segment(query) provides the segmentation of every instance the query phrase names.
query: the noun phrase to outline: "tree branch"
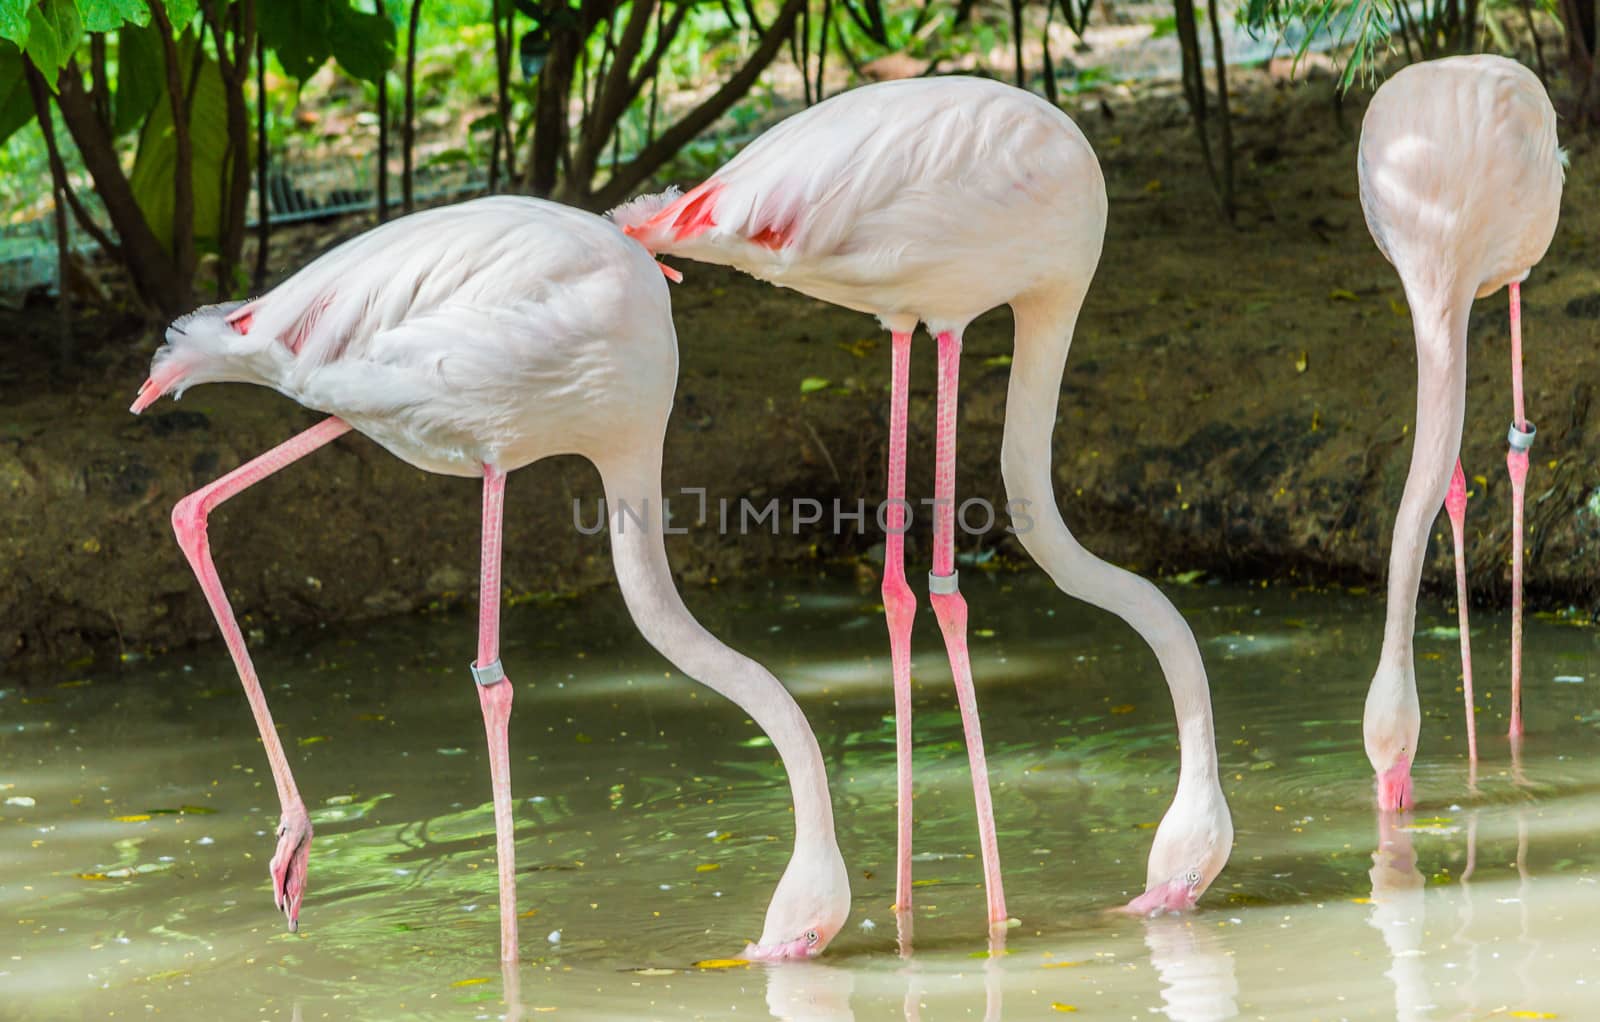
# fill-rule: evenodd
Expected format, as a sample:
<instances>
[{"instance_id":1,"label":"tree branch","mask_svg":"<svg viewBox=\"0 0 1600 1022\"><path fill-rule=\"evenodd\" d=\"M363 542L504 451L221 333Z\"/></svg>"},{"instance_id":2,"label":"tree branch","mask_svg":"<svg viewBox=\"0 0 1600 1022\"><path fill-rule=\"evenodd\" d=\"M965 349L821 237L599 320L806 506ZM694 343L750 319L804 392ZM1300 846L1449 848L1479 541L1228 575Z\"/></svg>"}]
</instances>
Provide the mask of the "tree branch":
<instances>
[{"instance_id":1,"label":"tree branch","mask_svg":"<svg viewBox=\"0 0 1600 1022\"><path fill-rule=\"evenodd\" d=\"M56 103L122 244L111 249L130 273L141 296L165 315L174 316L185 310L186 296L171 258L149 226L133 194L113 142L100 123L74 62L68 61L58 81Z\"/></svg>"},{"instance_id":2,"label":"tree branch","mask_svg":"<svg viewBox=\"0 0 1600 1022\"><path fill-rule=\"evenodd\" d=\"M747 93L761 74L776 56L793 30L795 22L808 0L787 0L766 35L741 68L711 96L675 123L618 170L601 189L593 193L583 192L591 205L601 207L619 204L644 180Z\"/></svg>"}]
</instances>

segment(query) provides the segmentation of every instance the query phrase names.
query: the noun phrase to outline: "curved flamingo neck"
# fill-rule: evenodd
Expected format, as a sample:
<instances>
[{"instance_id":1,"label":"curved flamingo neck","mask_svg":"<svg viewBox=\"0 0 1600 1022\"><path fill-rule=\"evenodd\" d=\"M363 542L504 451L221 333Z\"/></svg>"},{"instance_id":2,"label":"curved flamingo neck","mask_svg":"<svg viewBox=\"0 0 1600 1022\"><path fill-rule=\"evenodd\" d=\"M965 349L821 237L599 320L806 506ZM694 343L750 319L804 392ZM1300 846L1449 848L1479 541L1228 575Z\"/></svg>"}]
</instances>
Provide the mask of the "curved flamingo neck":
<instances>
[{"instance_id":1,"label":"curved flamingo neck","mask_svg":"<svg viewBox=\"0 0 1600 1022\"><path fill-rule=\"evenodd\" d=\"M1161 591L1145 579L1102 560L1081 546L1061 518L1052 483L1052 438L1065 363L1087 281L1082 288L1054 301L1015 302L1016 337L1006 410L1001 462L1009 501L1024 501L1031 527L1018 530L1021 543L1063 591L1120 617L1145 640L1157 657L1173 700L1180 740L1180 793L1194 785L1220 788L1212 711L1206 672L1194 635L1181 615Z\"/></svg>"},{"instance_id":2,"label":"curved flamingo neck","mask_svg":"<svg viewBox=\"0 0 1600 1022\"><path fill-rule=\"evenodd\" d=\"M835 828L822 753L814 734L798 704L778 680L760 664L726 646L704 629L688 611L675 586L665 552L660 481L660 448L615 459L599 466L604 482L616 575L630 614L648 642L688 676L736 703L772 741L788 776L795 812L796 852L836 854Z\"/></svg>"}]
</instances>

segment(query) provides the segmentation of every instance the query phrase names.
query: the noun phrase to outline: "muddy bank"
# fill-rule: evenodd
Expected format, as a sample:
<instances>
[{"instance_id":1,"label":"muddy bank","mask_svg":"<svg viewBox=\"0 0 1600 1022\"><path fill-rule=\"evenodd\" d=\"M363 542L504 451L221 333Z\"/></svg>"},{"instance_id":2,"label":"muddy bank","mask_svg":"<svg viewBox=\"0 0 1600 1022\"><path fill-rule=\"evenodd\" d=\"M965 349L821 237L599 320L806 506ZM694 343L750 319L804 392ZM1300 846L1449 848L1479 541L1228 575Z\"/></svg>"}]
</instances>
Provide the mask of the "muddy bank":
<instances>
[{"instance_id":1,"label":"muddy bank","mask_svg":"<svg viewBox=\"0 0 1600 1022\"><path fill-rule=\"evenodd\" d=\"M1347 100L1339 130L1327 80L1286 87L1246 74L1236 97L1242 200L1237 227L1220 225L1175 87L1153 86L1072 109L1099 151L1112 199L1107 248L1069 357L1055 439L1056 488L1068 521L1090 549L1149 574L1204 571L1284 583L1382 584L1391 519L1408 465L1415 382L1410 326L1398 280L1368 239L1355 194L1354 157L1362 100ZM54 319L46 309L14 323L0 363L0 557L0 659L6 670L59 675L90 659L138 656L212 635L215 627L166 521L177 498L315 420L272 393L239 386L207 386L136 419L125 413L157 338L127 333L76 358L67 376L47 368ZM875 503L883 490L888 343L873 321L713 268L682 264L687 280L674 291L683 367L665 467L666 488L705 487L714 520L668 542L674 567L691 587L742 574L827 566L863 572L881 538L874 527L835 534L830 520L791 533L793 499ZM455 604L474 595L480 494L474 482L426 476L353 436L258 486L214 515L211 536L221 575L248 630L261 634ZM1528 405L1540 433L1529 483L1530 595L1535 607L1591 609L1600 599L1600 425L1590 414L1600 357L1600 182L1592 172L1592 141L1573 137L1563 219L1551 252L1523 289ZM592 523L599 479L588 465L569 458L524 469L509 481L504 579L516 598L551 598L610 582L607 542L574 528L575 497ZM1509 491L1502 460L1510 409L1505 294L1479 303L1472 321L1464 466L1473 478L1468 547L1475 596L1498 601L1509 583ZM1011 338L1009 312L1000 309L973 325L963 354L959 494L1003 504L998 464ZM919 337L912 376L910 494L932 494L933 343ZM715 500L782 501L782 533L718 534ZM1025 558L999 529L959 540L962 552L1000 570ZM1433 544L1427 578L1435 589L1451 585L1447 541ZM928 558L925 513L908 543L915 575Z\"/></svg>"}]
</instances>

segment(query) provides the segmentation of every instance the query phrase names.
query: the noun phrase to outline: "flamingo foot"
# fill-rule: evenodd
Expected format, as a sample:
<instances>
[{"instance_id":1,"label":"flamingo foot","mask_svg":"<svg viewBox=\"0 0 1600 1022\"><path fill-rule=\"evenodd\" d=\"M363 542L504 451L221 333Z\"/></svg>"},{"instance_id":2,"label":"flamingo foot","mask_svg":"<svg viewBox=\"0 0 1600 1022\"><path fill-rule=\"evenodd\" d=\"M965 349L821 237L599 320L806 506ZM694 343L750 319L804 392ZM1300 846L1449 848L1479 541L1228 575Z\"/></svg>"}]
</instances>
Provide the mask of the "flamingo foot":
<instances>
[{"instance_id":1,"label":"flamingo foot","mask_svg":"<svg viewBox=\"0 0 1600 1022\"><path fill-rule=\"evenodd\" d=\"M1384 811L1398 811L1415 806L1409 760L1403 758L1377 777L1377 788L1379 808Z\"/></svg>"},{"instance_id":2,"label":"flamingo foot","mask_svg":"<svg viewBox=\"0 0 1600 1022\"><path fill-rule=\"evenodd\" d=\"M286 915L288 931L297 933L299 911L306 888L309 856L313 830L303 803L286 808L281 818L278 833L279 841L269 868L273 881L275 906Z\"/></svg>"}]
</instances>

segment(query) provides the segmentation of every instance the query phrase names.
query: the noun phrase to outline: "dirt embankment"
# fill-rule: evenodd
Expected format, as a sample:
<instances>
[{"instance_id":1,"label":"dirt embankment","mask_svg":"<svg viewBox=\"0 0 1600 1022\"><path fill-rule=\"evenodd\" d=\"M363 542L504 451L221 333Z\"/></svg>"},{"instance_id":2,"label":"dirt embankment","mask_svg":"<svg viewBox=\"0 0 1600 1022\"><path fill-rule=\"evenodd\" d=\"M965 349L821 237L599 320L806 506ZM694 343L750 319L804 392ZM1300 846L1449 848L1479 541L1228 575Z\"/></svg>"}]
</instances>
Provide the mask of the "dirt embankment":
<instances>
[{"instance_id":1,"label":"dirt embankment","mask_svg":"<svg viewBox=\"0 0 1600 1022\"><path fill-rule=\"evenodd\" d=\"M1354 158L1362 101L1349 99L1338 127L1327 80L1283 88L1244 74L1235 99L1242 199L1237 227L1221 226L1176 89L1160 85L1072 110L1100 153L1112 201L1107 246L1068 361L1055 444L1055 480L1067 519L1089 548L1148 573L1201 569L1228 576L1369 584L1384 577L1389 531L1408 463L1415 388L1411 332L1399 281L1368 239L1355 193ZM125 413L157 338L120 339L80 358L66 381L44 369L54 318L46 311L23 319L1 356L0 661L8 671L59 672L84 659L160 649L214 634L212 619L169 531L168 510L179 497L315 420L277 395L243 386L207 386L136 419ZM668 541L673 564L687 584L868 555L882 535L831 529L831 500L877 502L883 489L888 343L873 321L713 268L685 264L686 281L674 291L683 367L665 467L667 488L706 487L714 522ZM479 493L474 482L425 476L354 436L261 484L214 515L211 536L220 573L248 629L270 631L414 610L471 598L475 584ZM1600 600L1600 421L1590 414L1600 363L1600 179L1592 172L1592 140L1574 137L1562 221L1551 251L1523 289L1528 407L1540 430L1529 484L1530 594L1535 606L1593 608ZM569 592L609 581L607 544L574 528L574 499L592 523L599 479L587 465L565 458L516 473L507 500L505 583L518 596ZM1471 329L1465 467L1472 478L1468 549L1475 594L1500 598L1509 584L1509 492L1502 461L1510 409L1505 294L1478 304ZM973 325L964 353L958 493L1003 504L998 467L1012 325L1004 309ZM919 338L912 377L910 494L932 494L933 345ZM738 534L738 498L783 501L783 534ZM964 553L996 550L995 566L1022 554L998 531L959 539ZM815 498L829 508L822 524L791 533L793 498ZM1433 544L1429 584L1449 586L1448 543ZM920 513L908 546L913 565L927 560L927 516ZM732 536L715 528L716 498L733 500Z\"/></svg>"}]
</instances>

